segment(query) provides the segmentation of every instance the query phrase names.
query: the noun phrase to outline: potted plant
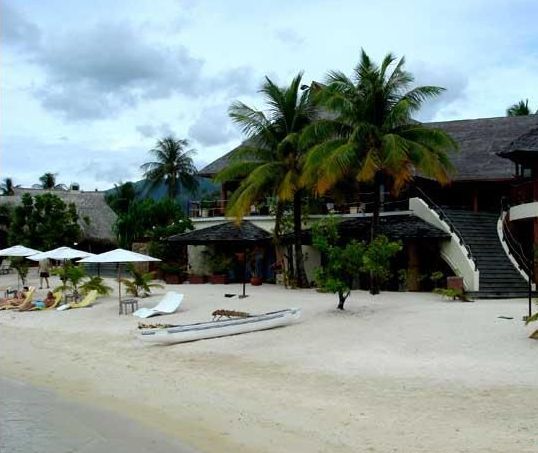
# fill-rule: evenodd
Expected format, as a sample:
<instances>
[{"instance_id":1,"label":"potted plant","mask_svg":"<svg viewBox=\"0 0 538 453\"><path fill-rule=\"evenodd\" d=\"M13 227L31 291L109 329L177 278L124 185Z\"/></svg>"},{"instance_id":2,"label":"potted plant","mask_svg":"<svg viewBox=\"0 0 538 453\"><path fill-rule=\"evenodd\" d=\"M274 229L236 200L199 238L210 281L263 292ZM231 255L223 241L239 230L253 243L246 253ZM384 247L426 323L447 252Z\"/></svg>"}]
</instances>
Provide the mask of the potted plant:
<instances>
[{"instance_id":1,"label":"potted plant","mask_svg":"<svg viewBox=\"0 0 538 453\"><path fill-rule=\"evenodd\" d=\"M254 286L258 286L262 285L263 279L263 252L260 248L256 248L252 251L249 263L249 269L251 277L250 283Z\"/></svg>"},{"instance_id":2,"label":"potted plant","mask_svg":"<svg viewBox=\"0 0 538 453\"><path fill-rule=\"evenodd\" d=\"M208 255L207 259L208 261L208 265L212 272L212 274L209 279L212 284L228 284L228 271L230 268L232 263L232 259L223 253L215 252Z\"/></svg>"},{"instance_id":3,"label":"potted plant","mask_svg":"<svg viewBox=\"0 0 538 453\"><path fill-rule=\"evenodd\" d=\"M185 281L185 267L177 263L162 263L160 267L163 274L164 281L168 284L179 284Z\"/></svg>"}]
</instances>

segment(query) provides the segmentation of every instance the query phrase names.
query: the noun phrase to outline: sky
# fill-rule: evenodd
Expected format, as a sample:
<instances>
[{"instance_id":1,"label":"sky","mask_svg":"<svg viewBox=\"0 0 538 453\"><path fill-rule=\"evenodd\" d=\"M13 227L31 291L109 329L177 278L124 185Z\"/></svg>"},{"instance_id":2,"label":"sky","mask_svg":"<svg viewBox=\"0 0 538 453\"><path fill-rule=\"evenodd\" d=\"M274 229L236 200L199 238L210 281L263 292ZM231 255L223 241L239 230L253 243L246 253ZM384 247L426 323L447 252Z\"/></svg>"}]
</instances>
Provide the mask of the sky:
<instances>
[{"instance_id":1,"label":"sky","mask_svg":"<svg viewBox=\"0 0 538 453\"><path fill-rule=\"evenodd\" d=\"M406 57L406 69L413 73L417 84L446 87L446 93L424 106L417 119L424 121L436 121L503 116L507 107L524 98L534 110L538 109L538 2L534 0L453 0L447 3L428 0L366 0L301 1L295 0L97 0L87 1L53 0L2 0L0 7L0 178L12 177L16 185L31 186L45 172L56 173L58 183L79 183L83 190L106 189L122 181L142 179L141 164L150 160L149 152L158 139L171 134L188 140L196 151L195 162L199 169L241 143L241 132L230 120L226 110L236 99L258 108L264 108L258 90L266 75L280 85L287 85L299 71L304 71L303 82L323 81L330 70L339 70L351 75L362 48L377 62L389 52Z\"/></svg>"}]
</instances>

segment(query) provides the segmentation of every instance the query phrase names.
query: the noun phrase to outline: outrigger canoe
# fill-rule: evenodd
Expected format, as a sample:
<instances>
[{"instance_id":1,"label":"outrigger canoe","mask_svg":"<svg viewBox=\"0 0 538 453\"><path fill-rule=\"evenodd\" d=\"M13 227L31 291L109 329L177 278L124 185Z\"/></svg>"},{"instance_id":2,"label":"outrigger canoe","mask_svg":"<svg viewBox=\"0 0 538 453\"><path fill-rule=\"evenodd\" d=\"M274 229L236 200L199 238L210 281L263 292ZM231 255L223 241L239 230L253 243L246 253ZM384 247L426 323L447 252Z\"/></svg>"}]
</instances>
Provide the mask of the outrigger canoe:
<instances>
[{"instance_id":1,"label":"outrigger canoe","mask_svg":"<svg viewBox=\"0 0 538 453\"><path fill-rule=\"evenodd\" d=\"M299 307L257 315L253 315L243 318L226 319L199 323L173 326L161 328L156 328L144 329L140 331L140 339L144 341L159 344L172 344L239 334L285 326L291 324L300 317L301 311Z\"/></svg>"}]
</instances>

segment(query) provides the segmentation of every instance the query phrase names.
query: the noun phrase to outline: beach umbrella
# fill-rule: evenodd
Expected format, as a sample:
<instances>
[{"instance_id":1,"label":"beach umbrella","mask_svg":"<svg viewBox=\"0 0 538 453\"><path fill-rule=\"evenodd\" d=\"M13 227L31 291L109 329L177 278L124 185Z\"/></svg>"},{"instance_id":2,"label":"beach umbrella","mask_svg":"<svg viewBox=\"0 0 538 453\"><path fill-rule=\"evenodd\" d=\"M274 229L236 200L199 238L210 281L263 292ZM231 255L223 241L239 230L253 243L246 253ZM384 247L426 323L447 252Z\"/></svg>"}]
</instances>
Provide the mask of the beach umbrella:
<instances>
[{"instance_id":1,"label":"beach umbrella","mask_svg":"<svg viewBox=\"0 0 538 453\"><path fill-rule=\"evenodd\" d=\"M39 253L42 253L38 250L32 249L21 245L17 245L4 249L0 250L0 256L19 257L25 257Z\"/></svg>"},{"instance_id":2,"label":"beach umbrella","mask_svg":"<svg viewBox=\"0 0 538 453\"><path fill-rule=\"evenodd\" d=\"M0 256L17 257L26 257L40 253L40 251L33 249L20 245L16 245L14 246L0 250ZM17 287L20 288L19 281L19 275L17 272Z\"/></svg>"},{"instance_id":3,"label":"beach umbrella","mask_svg":"<svg viewBox=\"0 0 538 453\"><path fill-rule=\"evenodd\" d=\"M59 248L29 256L27 258L34 261L40 261L46 259L61 260L65 260L79 258L84 258L95 255L91 253L79 250L68 247L59 247Z\"/></svg>"},{"instance_id":4,"label":"beach umbrella","mask_svg":"<svg viewBox=\"0 0 538 453\"><path fill-rule=\"evenodd\" d=\"M81 263L114 263L118 265L118 285L119 303L121 308L121 264L141 262L160 261L160 259L123 249L116 249L111 251L84 258L78 261Z\"/></svg>"}]
</instances>

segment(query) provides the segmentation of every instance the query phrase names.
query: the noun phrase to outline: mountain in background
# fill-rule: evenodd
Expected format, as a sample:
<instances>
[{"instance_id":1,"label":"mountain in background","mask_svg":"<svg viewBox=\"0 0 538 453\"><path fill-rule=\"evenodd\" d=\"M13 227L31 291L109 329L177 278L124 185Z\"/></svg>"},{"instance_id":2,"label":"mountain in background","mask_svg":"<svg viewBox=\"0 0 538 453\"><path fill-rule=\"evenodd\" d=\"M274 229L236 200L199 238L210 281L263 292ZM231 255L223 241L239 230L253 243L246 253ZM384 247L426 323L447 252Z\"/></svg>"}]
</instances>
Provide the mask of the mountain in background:
<instances>
[{"instance_id":1,"label":"mountain in background","mask_svg":"<svg viewBox=\"0 0 538 453\"><path fill-rule=\"evenodd\" d=\"M207 199L218 199L220 196L220 186L214 183L211 179L202 177L197 177L199 184L198 190L193 193L182 186L180 187L179 194L176 199L186 214L188 212L188 207L189 201ZM151 189L145 179L134 182L133 183L140 198L150 198L157 200L167 197L167 186L163 183L159 183ZM107 192L114 190L110 188Z\"/></svg>"}]
</instances>

